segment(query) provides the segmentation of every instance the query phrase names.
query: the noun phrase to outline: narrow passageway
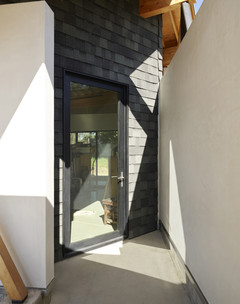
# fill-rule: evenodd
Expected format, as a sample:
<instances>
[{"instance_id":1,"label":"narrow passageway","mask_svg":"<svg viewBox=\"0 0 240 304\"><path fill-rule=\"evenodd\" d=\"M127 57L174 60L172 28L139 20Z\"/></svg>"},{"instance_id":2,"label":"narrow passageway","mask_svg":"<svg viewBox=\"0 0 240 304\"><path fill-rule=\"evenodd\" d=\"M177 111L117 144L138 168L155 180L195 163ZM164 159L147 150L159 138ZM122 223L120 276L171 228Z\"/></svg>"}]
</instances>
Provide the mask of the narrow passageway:
<instances>
[{"instance_id":1,"label":"narrow passageway","mask_svg":"<svg viewBox=\"0 0 240 304\"><path fill-rule=\"evenodd\" d=\"M159 230L131 240L127 240L123 242L71 258L55 264L55 285L52 296L51 304L78 304L82 303L87 304L118 304L122 303L137 304L191 304L183 284L180 280L166 245Z\"/></svg>"}]
</instances>

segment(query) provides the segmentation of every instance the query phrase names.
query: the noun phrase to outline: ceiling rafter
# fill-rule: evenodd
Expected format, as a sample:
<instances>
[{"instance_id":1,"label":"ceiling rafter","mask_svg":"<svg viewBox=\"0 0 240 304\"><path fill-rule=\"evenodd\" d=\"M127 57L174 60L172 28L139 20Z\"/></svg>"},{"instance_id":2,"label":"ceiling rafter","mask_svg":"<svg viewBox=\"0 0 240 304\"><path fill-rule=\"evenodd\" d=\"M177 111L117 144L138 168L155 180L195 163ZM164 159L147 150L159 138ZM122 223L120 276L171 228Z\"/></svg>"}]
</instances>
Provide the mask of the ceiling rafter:
<instances>
[{"instance_id":1,"label":"ceiling rafter","mask_svg":"<svg viewBox=\"0 0 240 304\"><path fill-rule=\"evenodd\" d=\"M139 12L140 16L146 18L157 15L166 13L170 11L175 9L184 2L188 2L192 4L196 2L196 0L139 0Z\"/></svg>"},{"instance_id":2,"label":"ceiling rafter","mask_svg":"<svg viewBox=\"0 0 240 304\"><path fill-rule=\"evenodd\" d=\"M178 45L180 41L180 34L179 36L180 31L177 30L177 27L176 22L174 18L173 13L172 11L169 11L169 13L172 25L174 32L177 42Z\"/></svg>"},{"instance_id":3,"label":"ceiling rafter","mask_svg":"<svg viewBox=\"0 0 240 304\"><path fill-rule=\"evenodd\" d=\"M194 3L196 3L196 0L139 0L139 15L146 18L162 14L163 26L162 33L163 55L163 67L167 67L170 63L176 52L180 44L181 40L181 21L182 15L181 7L182 3L186 2L189 4L189 8L191 12L192 20L194 19L195 15L194 7Z\"/></svg>"}]
</instances>

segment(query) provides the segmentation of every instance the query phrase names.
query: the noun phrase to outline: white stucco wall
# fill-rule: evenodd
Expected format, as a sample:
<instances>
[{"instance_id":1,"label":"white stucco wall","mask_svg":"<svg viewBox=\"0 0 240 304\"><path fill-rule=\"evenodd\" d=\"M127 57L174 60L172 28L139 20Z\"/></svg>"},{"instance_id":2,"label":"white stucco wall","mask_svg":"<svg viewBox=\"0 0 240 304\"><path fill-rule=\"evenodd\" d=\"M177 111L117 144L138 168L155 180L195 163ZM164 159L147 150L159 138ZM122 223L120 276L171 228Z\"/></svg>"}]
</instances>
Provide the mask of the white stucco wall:
<instances>
[{"instance_id":1,"label":"white stucco wall","mask_svg":"<svg viewBox=\"0 0 240 304\"><path fill-rule=\"evenodd\" d=\"M160 146L160 218L208 301L212 304L235 304L240 302L240 264L239 260L240 252L239 234L240 228L240 106L240 28L239 24L240 1L234 0L230 2L223 0L214 1L205 0L173 60L161 81L160 128L161 139Z\"/></svg>"},{"instance_id":2,"label":"white stucco wall","mask_svg":"<svg viewBox=\"0 0 240 304\"><path fill-rule=\"evenodd\" d=\"M53 278L54 273L53 223L54 169L53 129L54 125L53 116L53 75L54 53L54 16L47 4L43 1L6 5L0 5L0 154L0 232L21 275L27 287L46 288Z\"/></svg>"}]
</instances>

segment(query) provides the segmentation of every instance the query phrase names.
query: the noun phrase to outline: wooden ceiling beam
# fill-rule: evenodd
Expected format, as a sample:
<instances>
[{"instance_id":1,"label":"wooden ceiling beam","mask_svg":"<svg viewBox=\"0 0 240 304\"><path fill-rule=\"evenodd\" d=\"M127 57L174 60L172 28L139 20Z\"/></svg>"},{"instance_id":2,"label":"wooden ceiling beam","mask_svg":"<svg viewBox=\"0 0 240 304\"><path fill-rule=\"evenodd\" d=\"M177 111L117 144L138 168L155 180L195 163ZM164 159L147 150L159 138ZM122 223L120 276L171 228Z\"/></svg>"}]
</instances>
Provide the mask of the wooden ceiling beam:
<instances>
[{"instance_id":1,"label":"wooden ceiling beam","mask_svg":"<svg viewBox=\"0 0 240 304\"><path fill-rule=\"evenodd\" d=\"M170 63L176 52L179 46L179 45L176 46L163 49L163 67L167 67Z\"/></svg>"},{"instance_id":2,"label":"wooden ceiling beam","mask_svg":"<svg viewBox=\"0 0 240 304\"><path fill-rule=\"evenodd\" d=\"M190 5L191 12L192 16L193 21L195 17L195 12L194 5L195 1L191 0L188 0L188 1Z\"/></svg>"},{"instance_id":3,"label":"wooden ceiling beam","mask_svg":"<svg viewBox=\"0 0 240 304\"><path fill-rule=\"evenodd\" d=\"M173 14L171 10L169 13L170 14L170 18L174 32L176 39L178 45L180 42L179 32L178 32L175 20L173 16Z\"/></svg>"},{"instance_id":4,"label":"wooden ceiling beam","mask_svg":"<svg viewBox=\"0 0 240 304\"><path fill-rule=\"evenodd\" d=\"M156 15L163 14L175 9L184 2L189 1L187 0L139 0L139 15L145 18L151 17ZM188 0L192 3L194 3L197 1L195 0Z\"/></svg>"},{"instance_id":5,"label":"wooden ceiling beam","mask_svg":"<svg viewBox=\"0 0 240 304\"><path fill-rule=\"evenodd\" d=\"M164 49L165 47L165 43L163 37L162 39L162 45Z\"/></svg>"},{"instance_id":6,"label":"wooden ceiling beam","mask_svg":"<svg viewBox=\"0 0 240 304\"><path fill-rule=\"evenodd\" d=\"M163 18L162 40L163 48L163 67L167 67L170 63L176 52L180 44L181 40L181 24L180 26L181 18L181 9L182 3L187 2L191 11L192 18L193 20L195 16L194 3L196 3L196 0L139 0L139 15L146 18L162 14Z\"/></svg>"}]
</instances>

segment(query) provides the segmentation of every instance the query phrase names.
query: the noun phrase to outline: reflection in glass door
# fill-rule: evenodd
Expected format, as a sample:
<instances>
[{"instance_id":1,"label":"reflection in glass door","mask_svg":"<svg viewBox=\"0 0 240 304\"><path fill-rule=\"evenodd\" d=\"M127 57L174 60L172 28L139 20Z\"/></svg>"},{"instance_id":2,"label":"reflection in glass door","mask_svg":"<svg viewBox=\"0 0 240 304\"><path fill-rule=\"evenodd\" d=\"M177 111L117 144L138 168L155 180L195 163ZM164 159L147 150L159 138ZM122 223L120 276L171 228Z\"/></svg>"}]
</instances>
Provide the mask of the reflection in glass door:
<instances>
[{"instance_id":1,"label":"reflection in glass door","mask_svg":"<svg viewBox=\"0 0 240 304\"><path fill-rule=\"evenodd\" d=\"M118 131L97 131L95 132L71 132L71 194L70 192L72 218L71 225L71 243L77 242L117 230L118 216L118 205L117 184L118 164L117 151L118 145L117 141Z\"/></svg>"},{"instance_id":2,"label":"reflection in glass door","mask_svg":"<svg viewBox=\"0 0 240 304\"><path fill-rule=\"evenodd\" d=\"M123 176L123 166L122 157L119 157L119 145L120 141L119 126L119 92L97 86L85 84L77 81L69 81L69 88L70 93L69 112L70 116L68 136L70 145L68 152L69 156L69 168L67 169L69 182L69 202L67 210L68 221L67 222L68 228L65 246L76 250L94 245L101 242L123 233L123 220L121 217L124 207L121 202L123 199L123 179L119 180L119 175Z\"/></svg>"}]
</instances>

